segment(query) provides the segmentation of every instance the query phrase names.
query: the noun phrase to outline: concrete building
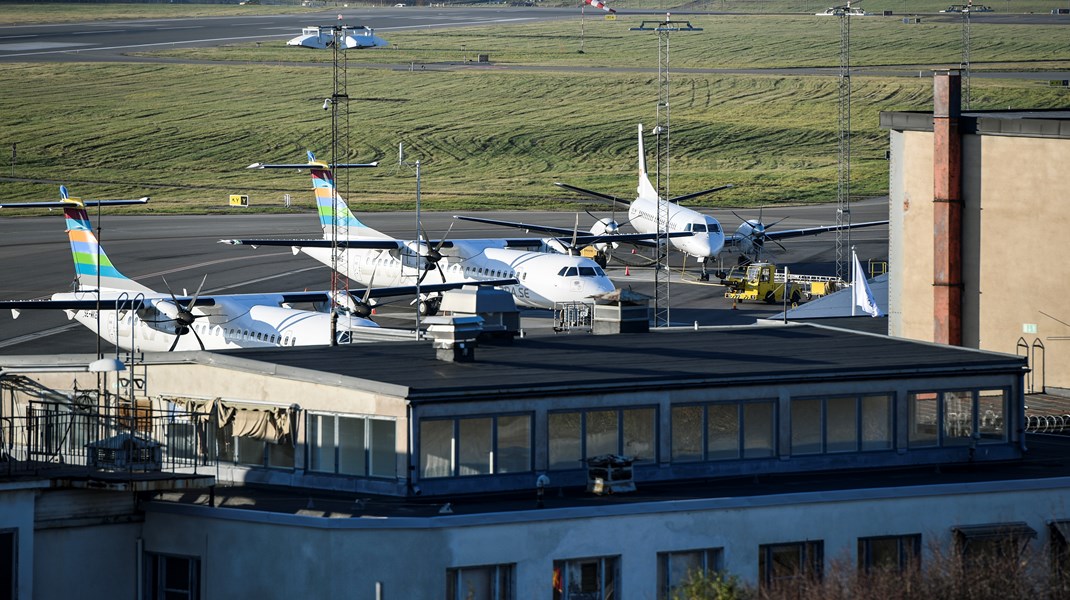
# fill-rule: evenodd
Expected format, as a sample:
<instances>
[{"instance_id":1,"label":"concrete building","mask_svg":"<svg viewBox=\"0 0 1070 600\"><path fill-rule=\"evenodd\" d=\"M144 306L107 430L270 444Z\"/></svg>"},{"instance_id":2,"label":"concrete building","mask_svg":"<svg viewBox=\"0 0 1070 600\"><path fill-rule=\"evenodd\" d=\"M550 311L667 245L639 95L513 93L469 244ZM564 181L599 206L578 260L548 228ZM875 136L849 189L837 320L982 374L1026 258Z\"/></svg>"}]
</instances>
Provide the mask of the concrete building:
<instances>
[{"instance_id":1,"label":"concrete building","mask_svg":"<svg viewBox=\"0 0 1070 600\"><path fill-rule=\"evenodd\" d=\"M98 383L84 356L0 357L7 478L0 478L0 534L9 535L17 598L210 597L493 598L662 598L692 568L729 571L754 584L823 572L834 557L864 565L883 553L900 561L938 547L962 547L977 536L998 536L1038 547L1062 540L1070 473L1062 444L1027 442L1024 431L1024 358L809 325L674 330L632 335L535 337L475 348L471 362L441 360L435 347L413 342L312 349L303 352L255 351L171 353L143 357L122 377ZM118 453L96 456L93 433L125 442L129 462L158 460L157 467L117 468ZM86 392L119 425L120 433L72 416ZM62 557L65 577L55 577L54 557Z\"/></svg>"},{"instance_id":2,"label":"concrete building","mask_svg":"<svg viewBox=\"0 0 1070 600\"><path fill-rule=\"evenodd\" d=\"M1027 379L1027 392L1070 390L1070 319L1065 299L1070 296L1070 278L1060 258L1070 226L1066 168L1070 161L1070 110L962 110L960 99L960 77L958 71L938 71L935 77L934 112L882 111L880 125L890 131L889 334L1028 356L1032 371Z\"/></svg>"}]
</instances>

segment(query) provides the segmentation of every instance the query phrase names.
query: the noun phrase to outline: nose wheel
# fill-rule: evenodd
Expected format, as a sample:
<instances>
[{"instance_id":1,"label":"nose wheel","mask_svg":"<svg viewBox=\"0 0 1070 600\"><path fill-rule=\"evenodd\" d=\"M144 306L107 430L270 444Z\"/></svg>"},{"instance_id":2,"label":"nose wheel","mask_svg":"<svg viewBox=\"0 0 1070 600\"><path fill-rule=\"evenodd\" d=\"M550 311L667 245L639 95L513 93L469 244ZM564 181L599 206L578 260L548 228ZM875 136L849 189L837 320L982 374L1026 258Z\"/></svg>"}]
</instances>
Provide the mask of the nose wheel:
<instances>
[{"instance_id":1,"label":"nose wheel","mask_svg":"<svg viewBox=\"0 0 1070 600\"><path fill-rule=\"evenodd\" d=\"M441 297L435 297L433 298L429 298L419 301L418 310L421 317L433 316L438 314L441 303Z\"/></svg>"}]
</instances>

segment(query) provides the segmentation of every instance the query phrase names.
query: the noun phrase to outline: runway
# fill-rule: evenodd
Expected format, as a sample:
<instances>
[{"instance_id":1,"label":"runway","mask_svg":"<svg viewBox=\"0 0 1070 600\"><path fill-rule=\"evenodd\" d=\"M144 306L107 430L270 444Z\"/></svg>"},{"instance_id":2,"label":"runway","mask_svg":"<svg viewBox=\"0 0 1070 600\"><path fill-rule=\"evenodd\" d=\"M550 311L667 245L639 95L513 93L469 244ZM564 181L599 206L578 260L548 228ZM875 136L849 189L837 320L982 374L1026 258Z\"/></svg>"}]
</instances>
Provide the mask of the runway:
<instances>
[{"instance_id":1,"label":"runway","mask_svg":"<svg viewBox=\"0 0 1070 600\"><path fill-rule=\"evenodd\" d=\"M244 214L201 216L168 215L110 216L103 210L100 236L103 247L120 272L155 290L193 293L206 275L205 293L273 292L329 289L330 270L304 255L293 256L289 249L238 247L218 243L219 239L242 237L321 238L316 217L312 212L282 215ZM6 266L0 274L0 299L42 298L71 288L74 272L62 214L56 211L44 217L0 218L0 262ZM0 354L96 353L97 336L59 311L26 311L15 321L9 313L0 314ZM670 256L673 272L669 298L670 316L673 324L690 325L744 324L779 310L776 306L745 304L733 310L720 285L693 282L698 263L688 261L685 275L680 274L681 255ZM835 233L784 241L787 251L774 256L777 264L787 264L793 273L835 275ZM836 204L767 208L761 214L768 224L784 218L773 230L835 224ZM423 212L421 222L430 237L442 236L453 222L450 239L521 235L514 231L452 219L452 213ZM403 239L416 238L416 218L414 213L390 212L359 215L370 226ZM887 259L887 226L853 231L851 239L862 261ZM627 267L612 262L607 271L617 286L652 295L654 278L651 268ZM496 218L573 227L576 212L511 212L479 213ZM887 198L879 198L852 203L852 218L856 222L888 219ZM405 325L416 320L411 308L403 301L379 311L384 325ZM551 324L549 311L524 310L522 314L526 331L548 330ZM716 217L730 234L740 223L730 210L705 211ZM736 254L721 254L725 268L735 265ZM735 211L745 218L757 218L755 211ZM581 212L580 224L590 226L591 219Z\"/></svg>"}]
</instances>

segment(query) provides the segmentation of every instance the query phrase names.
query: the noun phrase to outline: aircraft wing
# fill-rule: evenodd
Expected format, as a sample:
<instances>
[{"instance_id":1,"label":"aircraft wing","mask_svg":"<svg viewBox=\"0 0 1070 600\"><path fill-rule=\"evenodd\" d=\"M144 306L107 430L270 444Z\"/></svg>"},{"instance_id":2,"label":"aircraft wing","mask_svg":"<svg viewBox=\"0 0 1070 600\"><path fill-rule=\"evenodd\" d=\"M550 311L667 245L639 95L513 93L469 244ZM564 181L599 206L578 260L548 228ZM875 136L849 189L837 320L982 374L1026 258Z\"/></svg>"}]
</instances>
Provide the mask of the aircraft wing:
<instances>
[{"instance_id":1,"label":"aircraft wing","mask_svg":"<svg viewBox=\"0 0 1070 600\"><path fill-rule=\"evenodd\" d=\"M384 239L378 240L339 240L335 243L330 240L318 239L305 239L301 240L295 239L288 240L276 239L225 239L218 242L234 245L246 245L255 247L262 246L309 247L332 248L337 243L337 247L353 249L378 249L391 250L403 248L403 243L399 240ZM452 247L452 242L446 241L442 247ZM438 243L438 241L432 240L427 243Z\"/></svg>"},{"instance_id":2,"label":"aircraft wing","mask_svg":"<svg viewBox=\"0 0 1070 600\"><path fill-rule=\"evenodd\" d=\"M67 208L72 206L72 202L68 201L45 201L41 202L15 203L4 203L0 204L0 209L5 208ZM142 197L137 199L121 200L85 200L80 202L81 205L86 207L101 206L112 206L138 204L144 204L149 201L150 197Z\"/></svg>"},{"instance_id":3,"label":"aircraft wing","mask_svg":"<svg viewBox=\"0 0 1070 600\"><path fill-rule=\"evenodd\" d=\"M477 217L454 215L454 219L521 229L530 232L543 233L548 234L563 241L571 242L574 233L573 229L551 226L539 225ZM660 236L656 233L618 233L597 235L586 232L576 235L576 245L591 245L599 243L618 242L633 243L652 242ZM520 246L527 242L541 242L541 240L534 240L527 238L512 239L506 238L507 246ZM668 238L688 237L694 235L693 232L667 232Z\"/></svg>"},{"instance_id":4,"label":"aircraft wing","mask_svg":"<svg viewBox=\"0 0 1070 600\"><path fill-rule=\"evenodd\" d=\"M770 231L764 234L765 239L770 240L778 240L815 235L837 230L839 227L835 225L823 226L790 230ZM883 225L887 225L890 221L876 221L851 224L849 228L853 229L870 227ZM737 244L740 240L733 235L726 239L726 245Z\"/></svg>"},{"instance_id":5,"label":"aircraft wing","mask_svg":"<svg viewBox=\"0 0 1070 600\"><path fill-rule=\"evenodd\" d=\"M117 299L102 298L99 302L94 299L68 299L54 300L50 299L34 300L12 300L0 301L0 309L10 309L17 316L18 311L25 310L97 310L98 306L102 311L113 310L139 310L150 306L159 301L174 302L169 298L151 298L147 299L127 298ZM201 296L196 299L195 306L215 306L216 300L209 296ZM176 297L177 302L187 308L193 297Z\"/></svg>"},{"instance_id":6,"label":"aircraft wing","mask_svg":"<svg viewBox=\"0 0 1070 600\"><path fill-rule=\"evenodd\" d=\"M554 184L565 189L578 193L603 202L614 203L626 206L630 205L631 201L616 197L611 195L582 188L559 182L554 182Z\"/></svg>"},{"instance_id":7,"label":"aircraft wing","mask_svg":"<svg viewBox=\"0 0 1070 600\"><path fill-rule=\"evenodd\" d=\"M513 278L485 280L474 280L461 282L437 284L428 284L419 286L420 293L433 293L457 289L470 285L489 286L498 286L515 285L519 281ZM311 291L307 292L282 293L283 301L287 303L318 302L326 301L329 297L329 291ZM390 287L371 288L368 298L377 298L399 296L411 296L416 294L417 286L398 286ZM361 301L368 290L364 289L349 289L349 296Z\"/></svg>"}]
</instances>

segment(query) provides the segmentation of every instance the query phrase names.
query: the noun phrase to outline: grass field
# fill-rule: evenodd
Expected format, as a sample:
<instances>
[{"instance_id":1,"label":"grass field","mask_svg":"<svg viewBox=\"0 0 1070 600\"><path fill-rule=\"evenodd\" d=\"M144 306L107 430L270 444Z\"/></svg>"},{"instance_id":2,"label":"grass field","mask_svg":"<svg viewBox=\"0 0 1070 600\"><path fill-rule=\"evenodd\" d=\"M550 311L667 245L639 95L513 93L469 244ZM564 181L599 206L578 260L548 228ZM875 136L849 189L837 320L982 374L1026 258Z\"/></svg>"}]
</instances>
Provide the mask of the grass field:
<instances>
[{"instance_id":1,"label":"grass field","mask_svg":"<svg viewBox=\"0 0 1070 600\"><path fill-rule=\"evenodd\" d=\"M587 19L583 54L578 53L579 20L538 25L391 33L387 38L400 48L352 53L349 59L349 160L383 160L379 169L342 172L342 184L363 211L411 208L416 184L411 168L395 166L397 146L403 142L408 160L422 160L422 200L425 209L572 208L552 182L561 180L631 198L635 187L635 126L655 122L656 71L627 72L626 67L656 67L657 45L653 34L626 31L629 23ZM287 48L278 43L166 52L170 56L211 60L213 64L0 64L0 149L19 143L13 181L0 181L0 198L8 201L53 198L60 182L82 197L154 196L151 211L222 211L229 193L249 193L253 210L283 210L283 193L291 193L297 208L312 207L308 174L245 170L252 161L301 162L307 148L328 159L331 115L320 108L332 85L328 66L296 63L329 60L330 53ZM732 182L737 187L703 200L706 205L739 206L835 201L837 174L837 78L684 72L690 69L802 65L838 65L838 21L799 17L693 18L705 31L672 38L672 154L669 169L670 193L678 194ZM877 126L880 110L930 110L931 78L855 77L852 98L852 193L861 197L887 193L887 132ZM890 18L852 21L853 66L957 64L959 27L952 24L904 25ZM1070 52L1056 28L1033 26L1025 36L1014 26L976 26L972 48L976 69L1011 62L1042 69L1068 63ZM972 79L972 108L1063 108L1070 104L1070 92L1037 81ZM541 70L465 68L438 71L436 63L457 62L485 51L496 65L539 65ZM411 62L433 68L413 71L361 67L361 62ZM575 70L577 66L610 67L606 72Z\"/></svg>"}]
</instances>

